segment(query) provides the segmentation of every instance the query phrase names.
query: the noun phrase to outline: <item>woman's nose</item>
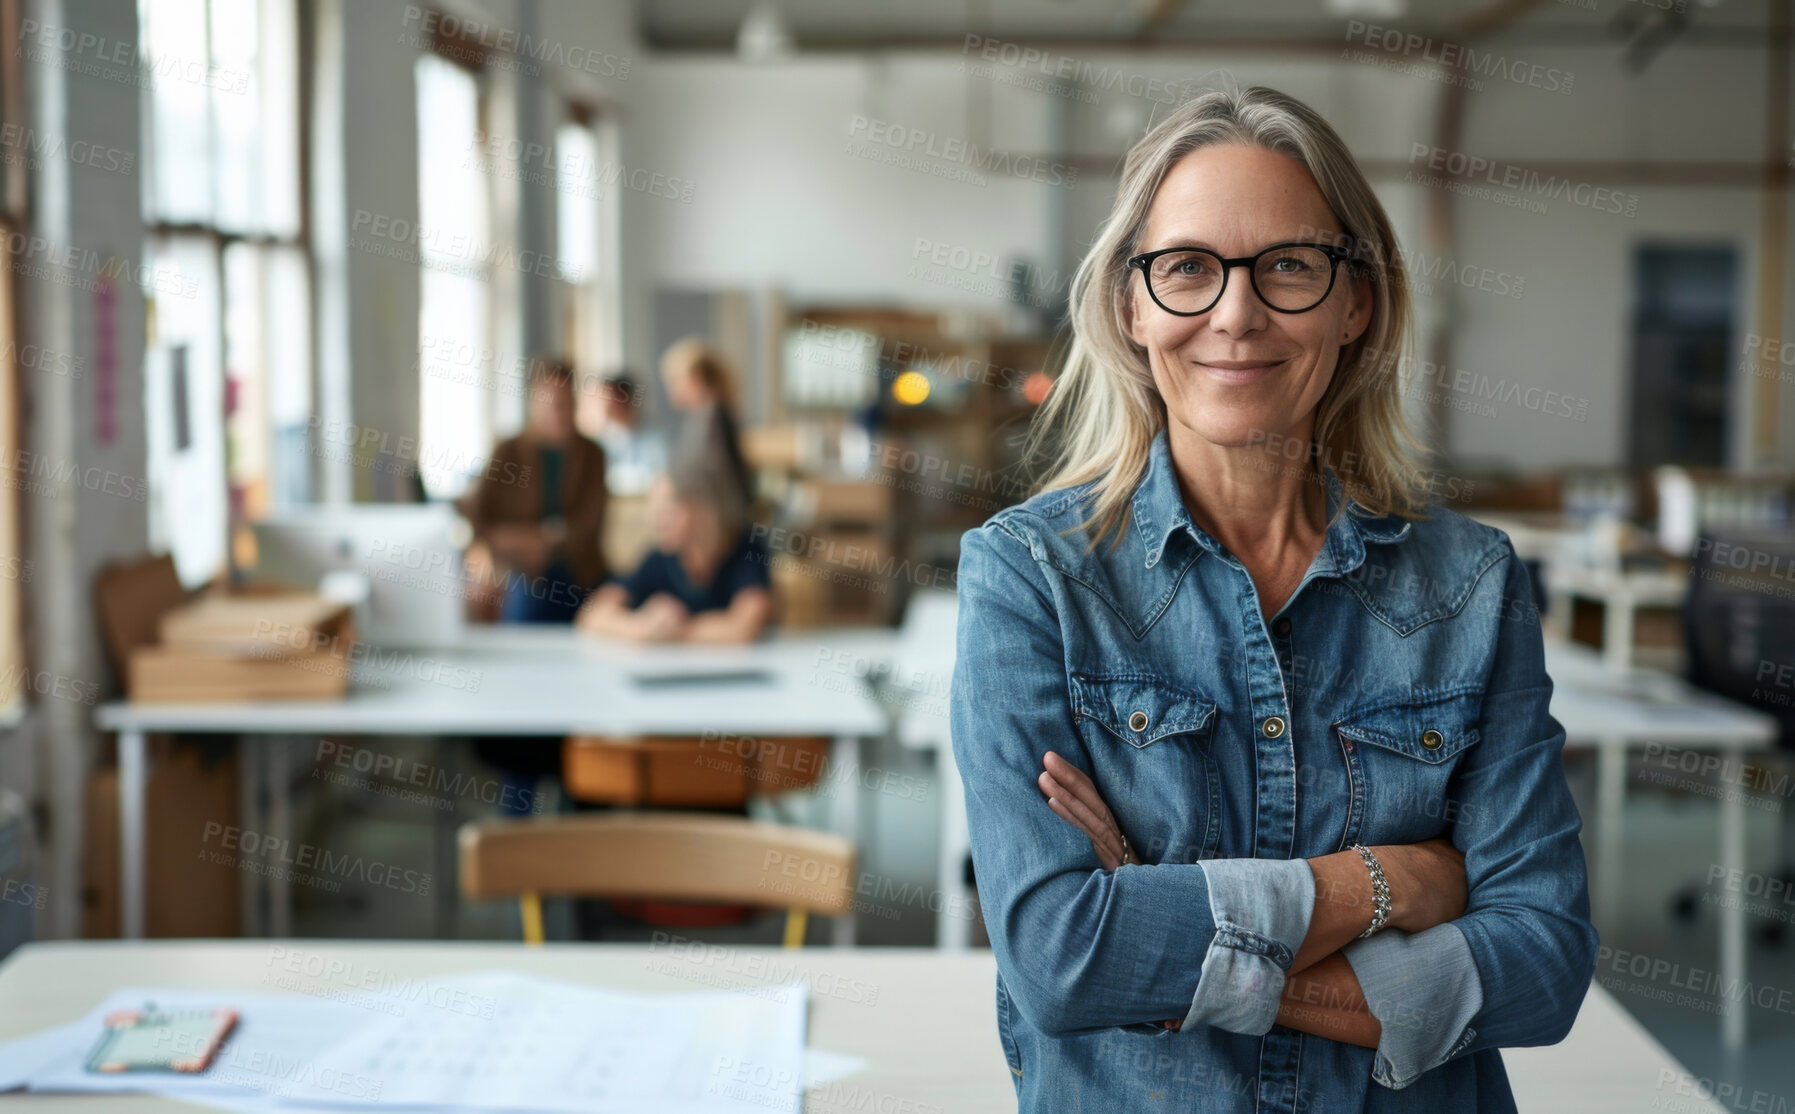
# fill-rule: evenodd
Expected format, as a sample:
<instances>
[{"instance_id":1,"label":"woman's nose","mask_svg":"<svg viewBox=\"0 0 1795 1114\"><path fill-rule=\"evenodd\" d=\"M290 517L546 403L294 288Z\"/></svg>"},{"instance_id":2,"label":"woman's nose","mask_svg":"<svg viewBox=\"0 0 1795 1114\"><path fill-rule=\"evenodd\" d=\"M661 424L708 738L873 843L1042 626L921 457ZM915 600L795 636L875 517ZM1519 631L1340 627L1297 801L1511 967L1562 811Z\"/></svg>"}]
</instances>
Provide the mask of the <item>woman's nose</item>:
<instances>
[{"instance_id":1,"label":"woman's nose","mask_svg":"<svg viewBox=\"0 0 1795 1114\"><path fill-rule=\"evenodd\" d=\"M1259 298L1245 269L1238 269L1231 272L1220 299L1206 315L1208 327L1226 335L1237 336L1266 327L1269 311Z\"/></svg>"}]
</instances>

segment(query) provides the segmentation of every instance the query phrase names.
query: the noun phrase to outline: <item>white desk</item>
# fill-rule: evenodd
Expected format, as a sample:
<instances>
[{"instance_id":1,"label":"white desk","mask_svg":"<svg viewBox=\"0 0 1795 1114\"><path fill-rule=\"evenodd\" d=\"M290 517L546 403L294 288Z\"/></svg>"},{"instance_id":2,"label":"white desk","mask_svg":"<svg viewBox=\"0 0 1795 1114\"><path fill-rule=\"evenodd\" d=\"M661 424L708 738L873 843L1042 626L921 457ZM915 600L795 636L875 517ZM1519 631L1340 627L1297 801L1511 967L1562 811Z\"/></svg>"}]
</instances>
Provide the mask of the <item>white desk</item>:
<instances>
[{"instance_id":1,"label":"white desk","mask_svg":"<svg viewBox=\"0 0 1795 1114\"><path fill-rule=\"evenodd\" d=\"M889 638L889 631L814 632L744 647L637 647L588 638L568 628L493 627L472 629L463 645L445 649L383 652L365 660L366 683L357 683L344 700L205 704L108 703L95 710L98 728L118 732L122 936L139 939L143 932L145 736L149 731L271 736L278 751L291 736L311 734L492 736L497 735L700 735L712 731L764 737L832 737L835 769L859 769L862 739L884 735L889 722L882 708L857 686L834 684L838 676L819 666L824 655ZM630 679L629 668L744 669L766 673L764 681L713 681L643 686ZM840 792L832 802L836 830L860 843L856 793ZM286 886L274 886L271 899L272 936L290 935L290 900ZM284 838L290 827L284 786L270 793L269 834ZM835 918L838 943L852 942L853 917Z\"/></svg>"},{"instance_id":2,"label":"white desk","mask_svg":"<svg viewBox=\"0 0 1795 1114\"><path fill-rule=\"evenodd\" d=\"M1562 638L1570 637L1571 603L1576 596L1593 600L1603 604L1603 658L1610 667L1621 671L1633 665L1635 616L1640 608L1681 608L1689 595L1690 577L1686 571L1627 571L1596 567L1565 560L1547 561L1543 571L1547 598L1545 609L1548 629Z\"/></svg>"},{"instance_id":3,"label":"white desk","mask_svg":"<svg viewBox=\"0 0 1795 1114\"><path fill-rule=\"evenodd\" d=\"M1748 752L1772 747L1781 727L1774 716L1694 688L1678 678L1656 670L1634 669L1617 672L1595 650L1549 637L1546 642L1547 670L1555 685L1551 711L1565 729L1568 748L1591 747L1597 751L1596 860L1592 885L1592 907L1598 925L1615 924L1623 872L1623 829L1628 751L1654 744L1714 752L1723 761L1742 765ZM1744 789L1721 793L1718 863L1728 871L1745 867ZM1720 974L1723 980L1743 980L1746 969L1745 911L1739 902L1720 905ZM1723 1045L1732 1051L1746 1044L1746 1010L1731 1010L1722 1016Z\"/></svg>"},{"instance_id":4,"label":"white desk","mask_svg":"<svg viewBox=\"0 0 1795 1114\"><path fill-rule=\"evenodd\" d=\"M0 966L0 1041L76 1019L112 989L126 984L268 992L263 980L274 946L301 949L323 957L316 969L381 974L397 981L499 966L623 989L676 990L782 981L793 969L815 987L855 986L854 995L812 994L809 1033L811 1046L865 1058L869 1068L809 1094L809 1102L831 1109L993 1111L1015 1109L1014 1090L997 1039L992 991L996 965L988 950L953 954L911 949L733 949L719 962L691 961L649 945L554 945L534 950L511 944L355 943L304 941L86 942L28 945ZM1673 1093L1656 1089L1663 1072L1681 1074L1682 1067L1596 985L1567 1041L1553 1047L1503 1052L1519 1108L1533 1114L1632 1114ZM157 1113L197 1109L184 1103L139 1096L10 1096L9 1107L69 1114ZM346 987L297 975L302 993L319 994ZM1677 1109L1720 1114L1721 1107L1684 1099Z\"/></svg>"}]
</instances>

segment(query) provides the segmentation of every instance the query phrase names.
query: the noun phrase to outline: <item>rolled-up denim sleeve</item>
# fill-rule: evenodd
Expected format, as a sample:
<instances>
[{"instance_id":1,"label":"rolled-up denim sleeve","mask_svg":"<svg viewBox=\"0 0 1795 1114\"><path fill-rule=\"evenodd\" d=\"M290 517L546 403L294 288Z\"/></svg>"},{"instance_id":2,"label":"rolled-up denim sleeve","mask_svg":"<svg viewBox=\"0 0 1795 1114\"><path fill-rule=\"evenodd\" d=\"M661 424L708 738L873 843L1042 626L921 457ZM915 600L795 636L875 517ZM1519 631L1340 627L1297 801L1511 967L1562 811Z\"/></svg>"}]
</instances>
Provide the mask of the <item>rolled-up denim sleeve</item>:
<instances>
[{"instance_id":1,"label":"rolled-up denim sleeve","mask_svg":"<svg viewBox=\"0 0 1795 1114\"><path fill-rule=\"evenodd\" d=\"M1199 982L1183 1026L1206 1025L1245 1035L1264 1035L1275 1023L1287 971L1306 936L1313 913L1315 882L1307 861L1233 859L1200 862L1207 881L1213 934L1203 961Z\"/></svg>"},{"instance_id":2,"label":"rolled-up denim sleeve","mask_svg":"<svg viewBox=\"0 0 1795 1114\"><path fill-rule=\"evenodd\" d=\"M1373 1067L1373 1080L1389 1089L1403 1089L1427 1071L1445 1062L1476 1037L1469 1023L1483 1005L1483 992L1475 961L1463 933L1452 922L1411 934L1392 929L1352 943L1341 951L1353 969L1371 1014L1380 1022L1381 1032Z\"/></svg>"}]
</instances>

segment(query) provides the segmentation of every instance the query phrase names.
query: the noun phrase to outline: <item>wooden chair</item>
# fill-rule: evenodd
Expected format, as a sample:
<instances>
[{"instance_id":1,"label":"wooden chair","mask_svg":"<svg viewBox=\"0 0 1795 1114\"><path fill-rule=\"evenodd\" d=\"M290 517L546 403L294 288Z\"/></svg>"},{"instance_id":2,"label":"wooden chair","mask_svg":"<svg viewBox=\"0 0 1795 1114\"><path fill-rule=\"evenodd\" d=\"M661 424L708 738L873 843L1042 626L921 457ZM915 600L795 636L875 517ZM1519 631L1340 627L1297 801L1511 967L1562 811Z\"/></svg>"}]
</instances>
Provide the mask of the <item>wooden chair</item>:
<instances>
[{"instance_id":1,"label":"wooden chair","mask_svg":"<svg viewBox=\"0 0 1795 1114\"><path fill-rule=\"evenodd\" d=\"M615 813L555 816L518 821L470 822L460 829L460 890L466 899L519 898L526 944L543 942L541 896L624 897L723 902L786 908L785 947L801 946L809 913L841 917L852 910L857 858L854 846L842 837L817 830L769 824L736 817L685 813Z\"/></svg>"},{"instance_id":2,"label":"wooden chair","mask_svg":"<svg viewBox=\"0 0 1795 1114\"><path fill-rule=\"evenodd\" d=\"M741 806L751 797L797 791L814 783L826 769L831 742L823 738L607 738L574 735L565 742L563 752L563 781L569 796L579 801L636 807L723 808Z\"/></svg>"}]
</instances>

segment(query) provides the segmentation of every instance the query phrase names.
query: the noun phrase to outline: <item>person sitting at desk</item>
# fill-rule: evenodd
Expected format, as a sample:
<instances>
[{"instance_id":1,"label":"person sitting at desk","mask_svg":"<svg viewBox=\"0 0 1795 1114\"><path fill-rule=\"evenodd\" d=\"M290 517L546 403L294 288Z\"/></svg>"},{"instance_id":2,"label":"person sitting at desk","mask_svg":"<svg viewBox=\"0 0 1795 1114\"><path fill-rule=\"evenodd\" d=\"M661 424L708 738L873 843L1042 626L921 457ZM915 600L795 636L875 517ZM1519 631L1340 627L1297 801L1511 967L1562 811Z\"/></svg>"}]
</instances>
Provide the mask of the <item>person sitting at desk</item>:
<instances>
[{"instance_id":1,"label":"person sitting at desk","mask_svg":"<svg viewBox=\"0 0 1795 1114\"><path fill-rule=\"evenodd\" d=\"M757 640L772 616L768 553L749 531L746 513L731 484L720 484L713 472L688 460L679 462L655 481L650 493L650 516L654 547L633 575L604 585L580 610L575 623L589 633L646 642L748 643Z\"/></svg>"},{"instance_id":2,"label":"person sitting at desk","mask_svg":"<svg viewBox=\"0 0 1795 1114\"><path fill-rule=\"evenodd\" d=\"M537 357L530 370L527 425L521 433L496 445L490 466L464 499L464 512L503 576L502 622L568 623L606 572L601 542L607 495L604 449L575 430L574 369L554 357Z\"/></svg>"}]
</instances>

